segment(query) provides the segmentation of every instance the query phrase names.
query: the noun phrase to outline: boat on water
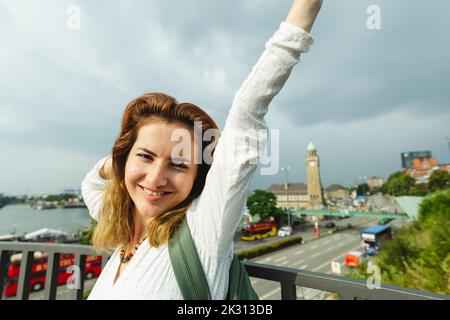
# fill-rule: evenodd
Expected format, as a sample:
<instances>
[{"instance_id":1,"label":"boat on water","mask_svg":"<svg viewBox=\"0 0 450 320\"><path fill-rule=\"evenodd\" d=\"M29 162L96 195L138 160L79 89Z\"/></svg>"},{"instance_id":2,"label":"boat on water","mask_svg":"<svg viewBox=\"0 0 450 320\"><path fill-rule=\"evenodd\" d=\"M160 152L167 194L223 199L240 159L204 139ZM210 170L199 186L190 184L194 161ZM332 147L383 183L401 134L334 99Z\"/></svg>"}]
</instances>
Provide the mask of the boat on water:
<instances>
[{"instance_id":1,"label":"boat on water","mask_svg":"<svg viewBox=\"0 0 450 320\"><path fill-rule=\"evenodd\" d=\"M80 202L81 203L70 203L70 204L68 203L62 207L65 209L76 208L86 208L86 205L84 203Z\"/></svg>"},{"instance_id":2,"label":"boat on water","mask_svg":"<svg viewBox=\"0 0 450 320\"><path fill-rule=\"evenodd\" d=\"M12 234L7 234L3 235L0 235L0 242L7 241L18 241L20 237L16 235Z\"/></svg>"},{"instance_id":3,"label":"boat on water","mask_svg":"<svg viewBox=\"0 0 450 320\"><path fill-rule=\"evenodd\" d=\"M72 208L86 208L86 206L82 199L76 198L69 198L65 204L64 203L63 208L67 209Z\"/></svg>"},{"instance_id":4,"label":"boat on water","mask_svg":"<svg viewBox=\"0 0 450 320\"><path fill-rule=\"evenodd\" d=\"M68 234L65 232L58 230L51 229L47 228L41 228L41 229L25 234L23 238L24 238L25 241L46 242L63 242L68 238Z\"/></svg>"},{"instance_id":5,"label":"boat on water","mask_svg":"<svg viewBox=\"0 0 450 320\"><path fill-rule=\"evenodd\" d=\"M38 201L32 204L31 205L32 208L38 210L43 210L54 209L58 208L58 204L59 203L55 202Z\"/></svg>"}]
</instances>

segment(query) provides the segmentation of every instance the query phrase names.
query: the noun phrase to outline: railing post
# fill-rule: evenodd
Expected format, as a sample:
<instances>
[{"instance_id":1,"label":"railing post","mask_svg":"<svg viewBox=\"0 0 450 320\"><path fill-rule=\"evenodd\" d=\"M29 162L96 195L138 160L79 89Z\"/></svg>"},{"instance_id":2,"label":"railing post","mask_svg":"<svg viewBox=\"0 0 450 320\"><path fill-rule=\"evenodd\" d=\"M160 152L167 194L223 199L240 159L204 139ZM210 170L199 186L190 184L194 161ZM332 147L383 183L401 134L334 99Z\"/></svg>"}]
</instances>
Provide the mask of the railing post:
<instances>
[{"instance_id":1,"label":"railing post","mask_svg":"<svg viewBox=\"0 0 450 320\"><path fill-rule=\"evenodd\" d=\"M2 299L5 283L5 279L7 278L8 270L7 271L7 266L9 255L9 251L4 250L0 250L0 300Z\"/></svg>"},{"instance_id":2,"label":"railing post","mask_svg":"<svg viewBox=\"0 0 450 320\"><path fill-rule=\"evenodd\" d=\"M34 251L24 251L22 255L20 266L20 273L17 292L17 300L28 300L29 298L32 267L34 255Z\"/></svg>"},{"instance_id":3,"label":"railing post","mask_svg":"<svg viewBox=\"0 0 450 320\"><path fill-rule=\"evenodd\" d=\"M296 285L292 282L281 282L281 300L297 300Z\"/></svg>"},{"instance_id":4,"label":"railing post","mask_svg":"<svg viewBox=\"0 0 450 320\"><path fill-rule=\"evenodd\" d=\"M46 274L45 287L45 300L55 300L57 291L58 279L58 274L60 266L60 253L53 253L49 254Z\"/></svg>"},{"instance_id":5,"label":"railing post","mask_svg":"<svg viewBox=\"0 0 450 320\"><path fill-rule=\"evenodd\" d=\"M78 282L74 293L74 300L83 300L84 285L85 277L86 257L88 256L80 254L76 254L75 257L75 266L79 267L80 272L78 276L79 276Z\"/></svg>"}]
</instances>

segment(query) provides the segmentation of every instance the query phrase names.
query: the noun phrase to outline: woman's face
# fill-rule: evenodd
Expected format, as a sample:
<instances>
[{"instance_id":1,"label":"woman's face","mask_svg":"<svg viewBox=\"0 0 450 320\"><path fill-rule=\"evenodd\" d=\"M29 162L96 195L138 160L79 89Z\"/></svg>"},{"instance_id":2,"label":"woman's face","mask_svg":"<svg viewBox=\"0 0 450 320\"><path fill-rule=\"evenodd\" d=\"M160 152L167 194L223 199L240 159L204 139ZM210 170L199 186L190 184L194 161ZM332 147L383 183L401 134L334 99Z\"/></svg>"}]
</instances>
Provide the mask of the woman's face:
<instances>
[{"instance_id":1,"label":"woman's face","mask_svg":"<svg viewBox=\"0 0 450 320\"><path fill-rule=\"evenodd\" d=\"M137 138L129 154L125 168L125 184L137 211L144 218L154 218L179 204L189 195L196 177L198 164L194 164L194 147L193 130L182 124L158 121L143 125L139 130ZM172 141L171 136L175 129L183 129L185 133L189 132L191 154L183 154L180 147L180 140ZM176 155L172 159L172 150L177 150ZM181 164L176 160L185 159Z\"/></svg>"}]
</instances>

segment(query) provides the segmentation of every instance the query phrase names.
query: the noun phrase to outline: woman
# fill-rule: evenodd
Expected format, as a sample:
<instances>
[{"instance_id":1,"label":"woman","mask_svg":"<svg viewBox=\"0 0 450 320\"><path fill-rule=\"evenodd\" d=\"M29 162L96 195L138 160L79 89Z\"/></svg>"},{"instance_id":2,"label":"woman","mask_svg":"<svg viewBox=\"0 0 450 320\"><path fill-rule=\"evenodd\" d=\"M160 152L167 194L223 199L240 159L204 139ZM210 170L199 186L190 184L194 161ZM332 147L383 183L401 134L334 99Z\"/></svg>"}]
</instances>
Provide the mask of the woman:
<instances>
[{"instance_id":1,"label":"woman","mask_svg":"<svg viewBox=\"0 0 450 320\"><path fill-rule=\"evenodd\" d=\"M130 102L124 112L120 134L114 145L112 155L99 161L87 175L82 184L83 197L92 217L98 221L92 240L95 250L115 250L90 294L89 299L183 299L169 259L167 243L185 216L208 281L212 299L223 299L227 296L228 272L232 258L234 233L240 221L245 203L246 190L256 170L257 149L265 144L265 136L257 134L258 130L267 129L264 119L268 105L285 83L294 65L299 62L300 53L307 51L312 43L309 33L321 7L322 0L294 0L286 20L282 22L279 29L266 44L266 49L242 86L235 95L232 106L220 139L205 139L209 132L218 128L213 120L200 108L192 104L184 103L178 104L172 97L160 93L146 94ZM180 142L173 136L184 137L184 148L179 148ZM206 161L207 155L214 152L214 161ZM195 138L195 133L201 133L202 140Z\"/></svg>"}]
</instances>

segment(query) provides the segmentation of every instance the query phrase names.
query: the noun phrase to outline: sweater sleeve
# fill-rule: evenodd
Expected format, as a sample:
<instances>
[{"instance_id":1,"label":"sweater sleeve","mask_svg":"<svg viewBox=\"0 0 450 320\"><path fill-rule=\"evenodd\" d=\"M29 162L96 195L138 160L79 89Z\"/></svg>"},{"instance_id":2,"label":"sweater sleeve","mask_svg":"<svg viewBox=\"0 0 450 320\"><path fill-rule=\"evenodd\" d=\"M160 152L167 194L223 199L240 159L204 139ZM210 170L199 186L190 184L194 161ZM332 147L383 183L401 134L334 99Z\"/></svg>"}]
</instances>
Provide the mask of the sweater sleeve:
<instances>
[{"instance_id":1,"label":"sweater sleeve","mask_svg":"<svg viewBox=\"0 0 450 320\"><path fill-rule=\"evenodd\" d=\"M108 181L104 179L99 175L99 171L104 164L108 157L108 156L97 162L94 166L87 174L82 182L81 187L82 196L91 216L94 220L98 221L99 217L99 212L102 202L103 192Z\"/></svg>"},{"instance_id":2,"label":"sweater sleeve","mask_svg":"<svg viewBox=\"0 0 450 320\"><path fill-rule=\"evenodd\" d=\"M215 150L213 162L207 176L204 189L199 198L195 199L187 213L188 223L200 255L206 254L218 257L231 254L233 238L244 212L248 187L257 167L257 160L264 148L267 138L267 126L264 119L269 104L282 88L289 76L294 66L299 62L300 54L307 51L313 40L307 32L287 22L282 22L280 27L265 45L265 49L249 75L235 95L223 130Z\"/></svg>"}]
</instances>

